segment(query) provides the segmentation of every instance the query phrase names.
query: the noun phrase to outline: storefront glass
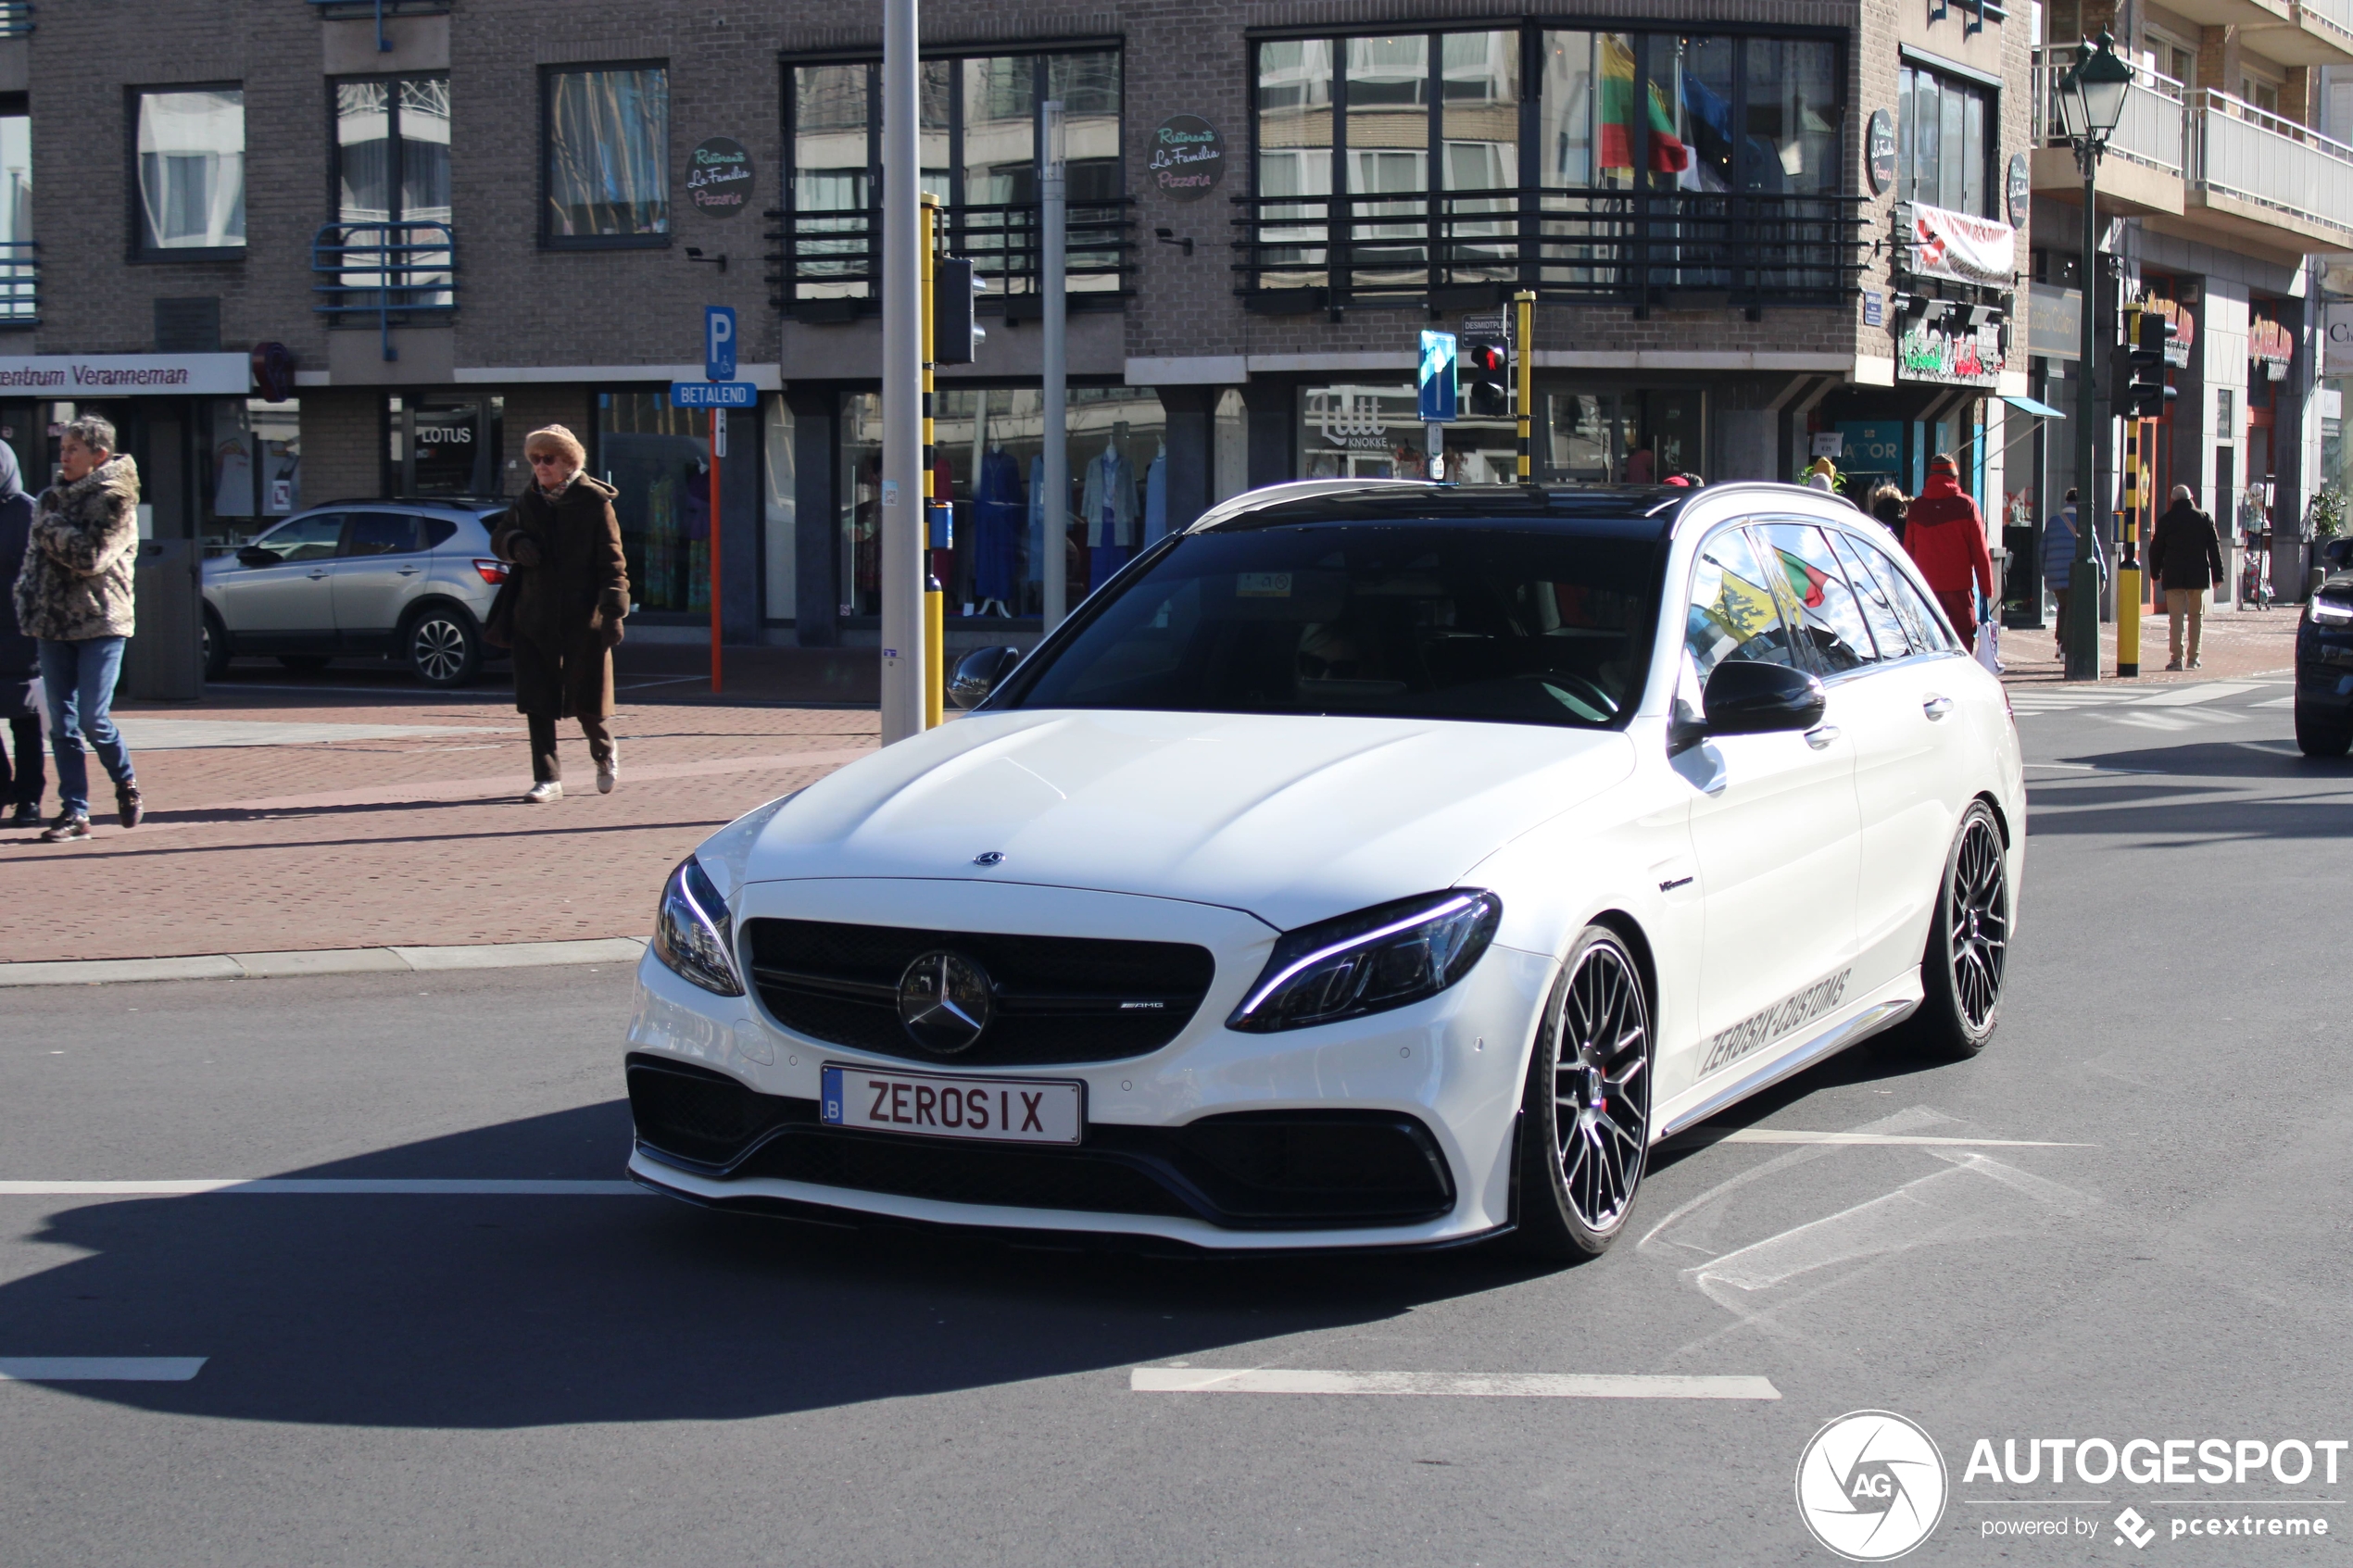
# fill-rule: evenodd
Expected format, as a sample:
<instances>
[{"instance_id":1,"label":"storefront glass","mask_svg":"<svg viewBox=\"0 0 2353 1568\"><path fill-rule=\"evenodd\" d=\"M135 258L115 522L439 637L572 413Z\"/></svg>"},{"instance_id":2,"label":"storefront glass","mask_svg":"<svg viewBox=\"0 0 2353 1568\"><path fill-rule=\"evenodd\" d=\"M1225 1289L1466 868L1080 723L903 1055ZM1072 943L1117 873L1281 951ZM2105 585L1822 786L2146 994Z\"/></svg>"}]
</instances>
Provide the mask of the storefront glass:
<instances>
[{"instance_id":1,"label":"storefront glass","mask_svg":"<svg viewBox=\"0 0 2353 1568\"><path fill-rule=\"evenodd\" d=\"M385 398L386 494L409 496L497 497L502 490L503 396L467 394L390 395Z\"/></svg>"},{"instance_id":2,"label":"storefront glass","mask_svg":"<svg viewBox=\"0 0 2353 1568\"><path fill-rule=\"evenodd\" d=\"M598 394L598 444L591 458L601 477L619 491L613 501L636 608L648 610L709 614L710 524L709 413L673 408L661 391L618 391Z\"/></svg>"},{"instance_id":3,"label":"storefront glass","mask_svg":"<svg viewBox=\"0 0 2353 1568\"><path fill-rule=\"evenodd\" d=\"M1659 483L1674 474L1704 473L1704 395L1696 389L1570 390L1545 392L1547 452L1540 457L1546 477L1602 483Z\"/></svg>"},{"instance_id":4,"label":"storefront glass","mask_svg":"<svg viewBox=\"0 0 2353 1568\"><path fill-rule=\"evenodd\" d=\"M301 509L299 404L296 399L274 404L257 399L210 399L209 466L199 533L207 544L234 548L249 541L277 520Z\"/></svg>"},{"instance_id":5,"label":"storefront glass","mask_svg":"<svg viewBox=\"0 0 2353 1568\"><path fill-rule=\"evenodd\" d=\"M951 614L1036 616L1042 611L1047 509L1038 466L1043 447L1042 393L1037 388L951 389L935 395L935 498L951 502L953 521L948 536L933 535L930 570L941 583ZM1157 395L1148 389L1073 387L1067 393L1066 448L1070 475L1064 565L1067 603L1075 605L1094 583L1165 530L1164 419ZM841 614L874 617L880 614L879 503L881 463L879 394L852 394L843 399L840 479Z\"/></svg>"},{"instance_id":6,"label":"storefront glass","mask_svg":"<svg viewBox=\"0 0 2353 1568\"><path fill-rule=\"evenodd\" d=\"M761 458L763 490L765 619L772 623L791 623L796 616L798 555L795 433L793 414L779 393L763 395Z\"/></svg>"},{"instance_id":7,"label":"storefront glass","mask_svg":"<svg viewBox=\"0 0 2353 1568\"><path fill-rule=\"evenodd\" d=\"M1302 388L1299 394L1300 477L1420 478L1428 474L1427 428L1418 419L1418 395L1412 384L1357 384ZM1444 426L1446 477L1468 483L1506 482L1516 470L1516 426L1510 419L1464 419Z\"/></svg>"}]
</instances>

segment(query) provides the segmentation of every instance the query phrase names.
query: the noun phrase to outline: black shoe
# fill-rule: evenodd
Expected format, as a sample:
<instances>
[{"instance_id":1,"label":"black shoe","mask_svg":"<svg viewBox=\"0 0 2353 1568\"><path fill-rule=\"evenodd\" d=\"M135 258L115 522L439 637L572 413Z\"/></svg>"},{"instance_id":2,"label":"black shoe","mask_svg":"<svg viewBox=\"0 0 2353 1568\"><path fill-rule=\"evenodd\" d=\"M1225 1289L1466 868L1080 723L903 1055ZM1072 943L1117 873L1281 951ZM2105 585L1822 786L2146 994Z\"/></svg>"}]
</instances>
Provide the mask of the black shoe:
<instances>
[{"instance_id":1,"label":"black shoe","mask_svg":"<svg viewBox=\"0 0 2353 1568\"><path fill-rule=\"evenodd\" d=\"M135 828L144 818L144 806L141 793L134 782L117 785L116 791L120 824L125 829Z\"/></svg>"},{"instance_id":2,"label":"black shoe","mask_svg":"<svg viewBox=\"0 0 2353 1568\"><path fill-rule=\"evenodd\" d=\"M91 825L87 817L69 815L62 812L41 835L41 842L56 843L84 839L92 836Z\"/></svg>"},{"instance_id":3,"label":"black shoe","mask_svg":"<svg viewBox=\"0 0 2353 1568\"><path fill-rule=\"evenodd\" d=\"M10 824L20 826L37 826L41 821L37 801L21 801L15 806L10 817Z\"/></svg>"}]
</instances>

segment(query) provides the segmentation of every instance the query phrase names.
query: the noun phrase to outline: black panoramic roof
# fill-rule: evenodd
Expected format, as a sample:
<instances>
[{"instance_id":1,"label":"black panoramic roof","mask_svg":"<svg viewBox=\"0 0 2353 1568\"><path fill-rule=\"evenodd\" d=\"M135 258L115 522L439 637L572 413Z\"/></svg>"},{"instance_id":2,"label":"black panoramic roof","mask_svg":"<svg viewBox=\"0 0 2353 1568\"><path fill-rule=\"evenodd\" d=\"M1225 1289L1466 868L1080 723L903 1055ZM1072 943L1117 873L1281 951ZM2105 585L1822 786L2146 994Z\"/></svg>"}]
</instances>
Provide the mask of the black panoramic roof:
<instances>
[{"instance_id":1,"label":"black panoramic roof","mask_svg":"<svg viewBox=\"0 0 2353 1568\"><path fill-rule=\"evenodd\" d=\"M1680 511L1697 493L1679 486L1583 484L1526 486L1507 484L1454 485L1388 483L1276 500L1209 525L1209 532L1236 532L1265 527L1353 522L1450 522L1532 525L1619 523L1611 533L1668 533Z\"/></svg>"}]
</instances>

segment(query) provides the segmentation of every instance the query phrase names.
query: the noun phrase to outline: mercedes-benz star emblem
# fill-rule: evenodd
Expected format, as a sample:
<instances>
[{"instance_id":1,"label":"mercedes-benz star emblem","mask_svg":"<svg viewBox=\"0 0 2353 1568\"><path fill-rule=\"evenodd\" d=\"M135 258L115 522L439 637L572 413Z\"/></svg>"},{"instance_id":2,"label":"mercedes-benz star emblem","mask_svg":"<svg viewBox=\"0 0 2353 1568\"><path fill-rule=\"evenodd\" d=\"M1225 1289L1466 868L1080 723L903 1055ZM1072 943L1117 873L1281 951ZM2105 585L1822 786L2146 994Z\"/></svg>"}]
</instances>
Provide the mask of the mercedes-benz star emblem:
<instances>
[{"instance_id":1,"label":"mercedes-benz star emblem","mask_svg":"<svg viewBox=\"0 0 2353 1568\"><path fill-rule=\"evenodd\" d=\"M975 856L972 863L981 867L992 867L1002 863L1005 858L1003 852L992 850Z\"/></svg>"},{"instance_id":2,"label":"mercedes-benz star emblem","mask_svg":"<svg viewBox=\"0 0 2353 1568\"><path fill-rule=\"evenodd\" d=\"M937 950L921 955L911 962L898 982L898 1012L911 1038L923 1048L937 1055L954 1055L969 1048L980 1036L990 1021L993 1000L992 982L985 970L973 960L950 951Z\"/></svg>"}]
</instances>

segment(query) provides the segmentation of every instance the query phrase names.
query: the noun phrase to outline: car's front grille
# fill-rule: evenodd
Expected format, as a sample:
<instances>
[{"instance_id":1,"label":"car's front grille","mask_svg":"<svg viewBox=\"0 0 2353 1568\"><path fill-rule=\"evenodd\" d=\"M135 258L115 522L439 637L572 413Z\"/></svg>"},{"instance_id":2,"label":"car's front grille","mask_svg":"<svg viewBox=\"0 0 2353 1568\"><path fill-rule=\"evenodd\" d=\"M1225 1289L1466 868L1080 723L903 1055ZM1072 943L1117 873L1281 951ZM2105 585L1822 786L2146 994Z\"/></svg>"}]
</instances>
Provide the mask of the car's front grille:
<instances>
[{"instance_id":1,"label":"car's front grille","mask_svg":"<svg viewBox=\"0 0 2353 1568\"><path fill-rule=\"evenodd\" d=\"M643 1148L673 1164L726 1179L761 1176L959 1203L1090 1212L1196 1217L1230 1229L1272 1229L1408 1224L1441 1216L1453 1207L1453 1179L1428 1131L1412 1116L1375 1111L1299 1110L1227 1113L1170 1129L1092 1123L1077 1148L958 1141L845 1129L821 1123L816 1100L761 1095L724 1073L640 1053L629 1059L627 1079L637 1138Z\"/></svg>"},{"instance_id":2,"label":"car's front grille","mask_svg":"<svg viewBox=\"0 0 2353 1568\"><path fill-rule=\"evenodd\" d=\"M764 1008L781 1025L812 1038L880 1055L967 1066L1013 1066L1113 1060L1146 1054L1170 1043L1192 1019L1214 977L1214 960L1206 947L1182 943L931 930L769 918L746 922L753 982ZM982 967L992 984L992 1017L970 1047L950 1054L925 1047L901 1023L897 1001L900 980L917 957L951 951Z\"/></svg>"}]
</instances>

